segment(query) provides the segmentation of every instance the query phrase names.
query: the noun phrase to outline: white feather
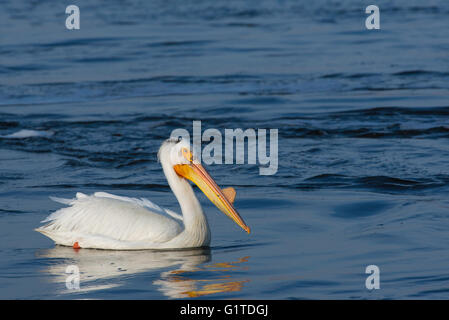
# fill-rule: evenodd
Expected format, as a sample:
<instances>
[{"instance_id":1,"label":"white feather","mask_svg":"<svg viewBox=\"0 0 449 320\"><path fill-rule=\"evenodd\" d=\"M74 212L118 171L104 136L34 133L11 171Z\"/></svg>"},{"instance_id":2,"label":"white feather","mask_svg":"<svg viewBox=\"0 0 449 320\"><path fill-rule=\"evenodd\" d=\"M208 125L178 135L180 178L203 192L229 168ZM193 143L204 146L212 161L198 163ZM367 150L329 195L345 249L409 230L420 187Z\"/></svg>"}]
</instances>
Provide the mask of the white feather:
<instances>
[{"instance_id":1,"label":"white feather","mask_svg":"<svg viewBox=\"0 0 449 320\"><path fill-rule=\"evenodd\" d=\"M54 199L70 206L58 210L42 222L50 223L36 230L48 236L60 244L71 245L77 241L81 247L91 247L104 248L104 242L110 242L109 246L131 249L144 242L148 246L156 246L169 241L181 233L182 227L174 220L162 214L166 211L148 201L143 201L138 199L123 197L105 193L96 193L90 196L84 195L75 199ZM146 208L150 206L154 207L152 211Z\"/></svg>"},{"instance_id":2,"label":"white feather","mask_svg":"<svg viewBox=\"0 0 449 320\"><path fill-rule=\"evenodd\" d=\"M161 147L158 155L169 184L180 204L183 216L167 209L162 208L145 198L133 198L115 195L104 192L97 192L92 195L77 193L75 199L50 198L55 201L69 206L58 210L47 217L43 222L47 224L35 230L42 233L61 245L71 246L76 243L83 248L116 249L128 250L133 249L152 249L183 248L207 246L210 242L210 233L207 220L196 197L189 183L185 179L179 178L172 167L179 161L180 148L186 147L186 143L181 141L179 145L177 141L167 140Z\"/></svg>"}]
</instances>

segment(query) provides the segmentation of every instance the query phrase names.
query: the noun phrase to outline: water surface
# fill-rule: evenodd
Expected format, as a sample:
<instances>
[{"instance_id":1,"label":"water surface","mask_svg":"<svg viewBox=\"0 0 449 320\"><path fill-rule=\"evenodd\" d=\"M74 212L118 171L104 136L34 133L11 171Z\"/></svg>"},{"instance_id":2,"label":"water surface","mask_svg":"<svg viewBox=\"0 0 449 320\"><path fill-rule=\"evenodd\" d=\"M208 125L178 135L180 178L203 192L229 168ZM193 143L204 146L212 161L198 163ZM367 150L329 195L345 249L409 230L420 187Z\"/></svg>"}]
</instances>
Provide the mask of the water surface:
<instances>
[{"instance_id":1,"label":"water surface","mask_svg":"<svg viewBox=\"0 0 449 320\"><path fill-rule=\"evenodd\" d=\"M0 298L63 299L81 298L130 299L210 298L215 299L310 299L449 298L449 201L447 197L449 189L449 44L447 38L449 6L446 1L376 1L381 10L381 30L369 31L364 28L366 3L358 1L317 1L108 1L107 5L99 2L77 1L81 11L81 30L65 30L65 6L57 1L2 1L0 48ZM203 130L210 128L279 128L279 170L274 176L260 176L256 165L215 165L207 167L220 185L237 188L236 206L253 232L247 235L209 203L201 193L197 193L209 219L213 237L210 248L162 252L145 251L119 252L55 247L50 240L33 231L48 214L62 206L49 200L49 196L72 198L77 191L88 193L103 191L128 196L148 198L158 204L179 212L178 205L166 182L156 158L160 143L176 128L192 129L192 120L202 120ZM381 270L381 290L371 291L365 289L365 266L376 264ZM76 264L81 272L80 290L67 290L65 269Z\"/></svg>"}]
</instances>

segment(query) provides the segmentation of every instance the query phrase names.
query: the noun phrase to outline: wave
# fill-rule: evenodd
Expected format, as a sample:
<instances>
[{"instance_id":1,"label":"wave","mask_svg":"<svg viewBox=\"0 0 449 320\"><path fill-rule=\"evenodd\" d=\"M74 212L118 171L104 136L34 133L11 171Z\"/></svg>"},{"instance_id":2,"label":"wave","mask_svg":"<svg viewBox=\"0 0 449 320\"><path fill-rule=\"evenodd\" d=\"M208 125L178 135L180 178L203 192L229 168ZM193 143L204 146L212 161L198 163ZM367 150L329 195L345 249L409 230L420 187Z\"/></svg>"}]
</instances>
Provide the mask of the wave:
<instances>
[{"instance_id":1,"label":"wave","mask_svg":"<svg viewBox=\"0 0 449 320\"><path fill-rule=\"evenodd\" d=\"M229 94L257 97L284 96L307 93L331 93L373 91L401 91L421 89L449 89L449 72L445 71L417 70L405 70L388 74L369 73L291 74L241 74L237 73L208 76L184 75L160 75L152 77L141 77L94 81L90 80L69 82L43 82L32 84L11 85L7 84L0 87L0 105L32 104L93 101L141 97L158 97L178 95ZM89 57L77 58L71 61L94 65L107 62L119 62L134 57L95 56ZM0 72L5 73L29 72L49 68L43 65L0 67Z\"/></svg>"},{"instance_id":2,"label":"wave","mask_svg":"<svg viewBox=\"0 0 449 320\"><path fill-rule=\"evenodd\" d=\"M303 183L296 185L296 188L302 189L333 188L337 187L342 188L367 189L372 190L377 190L382 192L389 191L409 191L431 189L441 187L449 184L449 177L445 176L437 176L425 179L410 179L387 176L380 175L374 176L362 176L358 177L335 174L319 174L305 179Z\"/></svg>"},{"instance_id":3,"label":"wave","mask_svg":"<svg viewBox=\"0 0 449 320\"><path fill-rule=\"evenodd\" d=\"M53 132L49 131L43 131L33 130L24 129L17 131L17 132L6 135L0 136L0 138L13 139L23 139L37 137L49 137L53 135Z\"/></svg>"}]
</instances>

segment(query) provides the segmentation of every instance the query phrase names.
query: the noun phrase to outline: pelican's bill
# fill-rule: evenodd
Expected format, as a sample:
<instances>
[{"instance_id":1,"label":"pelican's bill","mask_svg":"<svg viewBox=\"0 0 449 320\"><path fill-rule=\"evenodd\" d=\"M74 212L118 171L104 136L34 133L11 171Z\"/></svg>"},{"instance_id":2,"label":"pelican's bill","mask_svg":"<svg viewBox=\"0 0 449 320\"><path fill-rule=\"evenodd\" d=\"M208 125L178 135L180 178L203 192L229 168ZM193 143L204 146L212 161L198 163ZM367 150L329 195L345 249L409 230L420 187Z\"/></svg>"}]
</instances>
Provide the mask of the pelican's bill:
<instances>
[{"instance_id":1,"label":"pelican's bill","mask_svg":"<svg viewBox=\"0 0 449 320\"><path fill-rule=\"evenodd\" d=\"M179 164L174 166L174 169L178 175L183 177L195 183L200 189L217 208L224 213L248 233L250 233L250 228L246 224L233 206L230 200L225 195L221 189L202 165L191 161L189 164Z\"/></svg>"}]
</instances>

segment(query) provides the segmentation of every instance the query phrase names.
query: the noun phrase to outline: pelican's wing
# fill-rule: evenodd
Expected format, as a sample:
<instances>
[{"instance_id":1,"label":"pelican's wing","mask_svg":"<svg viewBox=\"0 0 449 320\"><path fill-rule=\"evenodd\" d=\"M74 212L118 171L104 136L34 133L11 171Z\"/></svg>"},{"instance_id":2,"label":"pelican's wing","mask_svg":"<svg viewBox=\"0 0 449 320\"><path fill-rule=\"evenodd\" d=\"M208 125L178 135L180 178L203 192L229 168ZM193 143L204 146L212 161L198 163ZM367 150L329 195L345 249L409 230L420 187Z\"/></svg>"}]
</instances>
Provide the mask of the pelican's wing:
<instances>
[{"instance_id":1,"label":"pelican's wing","mask_svg":"<svg viewBox=\"0 0 449 320\"><path fill-rule=\"evenodd\" d=\"M90 196L78 192L75 199L68 199L52 198L53 200L69 205L67 207L60 209L49 216L42 222L49 222L36 230L48 236L58 244L71 245L75 242L79 242L80 247L103 248L125 248L142 247L142 243L157 245L169 241L183 231L181 225L172 218L180 219L180 216L159 207L147 199L138 199L118 196L102 192ZM165 213L171 216L167 217Z\"/></svg>"},{"instance_id":2,"label":"pelican's wing","mask_svg":"<svg viewBox=\"0 0 449 320\"><path fill-rule=\"evenodd\" d=\"M141 199L119 196L104 192L96 192L94 195L97 197L102 197L115 199L129 202L134 203L143 207L145 207L159 214L166 214L181 221L183 221L183 216L176 213L171 210L159 207L158 205L145 198L139 198Z\"/></svg>"}]
</instances>

